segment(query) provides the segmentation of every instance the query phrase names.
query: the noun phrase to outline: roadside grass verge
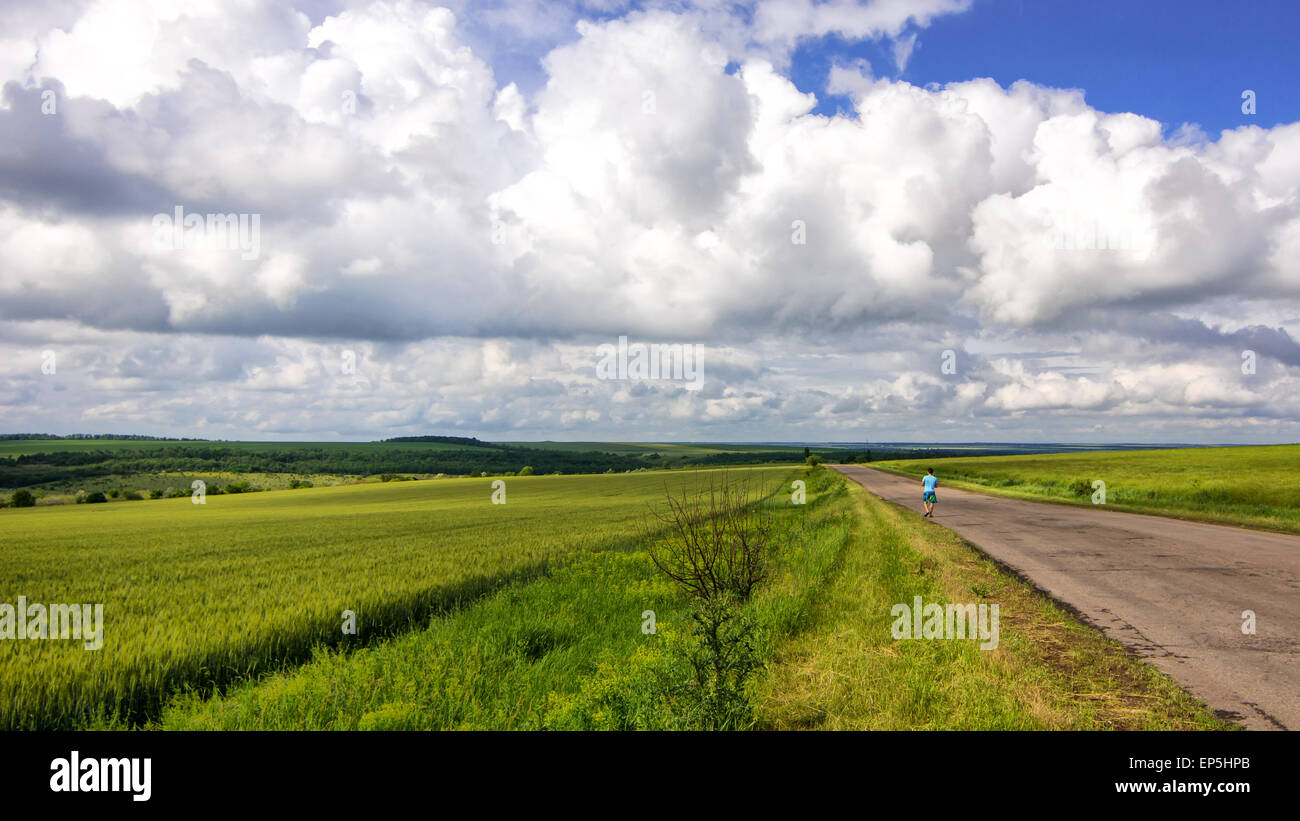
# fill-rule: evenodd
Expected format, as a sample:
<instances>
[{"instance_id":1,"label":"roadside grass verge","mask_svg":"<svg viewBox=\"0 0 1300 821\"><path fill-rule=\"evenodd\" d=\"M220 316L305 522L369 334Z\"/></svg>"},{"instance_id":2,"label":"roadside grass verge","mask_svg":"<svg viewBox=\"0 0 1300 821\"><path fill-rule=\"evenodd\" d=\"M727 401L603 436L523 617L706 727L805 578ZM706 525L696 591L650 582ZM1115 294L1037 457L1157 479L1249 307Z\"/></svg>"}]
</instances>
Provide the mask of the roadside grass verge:
<instances>
[{"instance_id":1,"label":"roadside grass verge","mask_svg":"<svg viewBox=\"0 0 1300 821\"><path fill-rule=\"evenodd\" d=\"M1016 498L1093 507L1094 480L1105 482L1105 508L1300 534L1300 445L1278 445L1131 451L872 462L870 466L901 475L918 478L933 467L942 485Z\"/></svg>"},{"instance_id":2,"label":"roadside grass verge","mask_svg":"<svg viewBox=\"0 0 1300 821\"><path fill-rule=\"evenodd\" d=\"M1027 583L1004 572L979 551L952 533L851 485L850 500L859 516L836 568L816 597L805 627L779 644L757 692L762 727L769 729L844 729L857 730L964 729L968 730L1091 729L1159 730L1226 729L1230 727L1168 678L1078 620ZM926 603L999 603L998 648L982 651L977 640L896 640L891 636L892 606L912 603L916 595Z\"/></svg>"}]
</instances>

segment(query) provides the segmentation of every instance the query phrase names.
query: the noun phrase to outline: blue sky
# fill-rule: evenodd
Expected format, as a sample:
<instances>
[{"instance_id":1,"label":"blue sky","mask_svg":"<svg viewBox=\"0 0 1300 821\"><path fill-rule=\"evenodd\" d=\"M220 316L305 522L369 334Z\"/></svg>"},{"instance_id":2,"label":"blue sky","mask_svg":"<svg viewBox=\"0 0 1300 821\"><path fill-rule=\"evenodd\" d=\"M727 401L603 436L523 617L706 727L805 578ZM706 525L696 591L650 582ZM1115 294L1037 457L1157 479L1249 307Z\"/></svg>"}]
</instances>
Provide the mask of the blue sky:
<instances>
[{"instance_id":1,"label":"blue sky","mask_svg":"<svg viewBox=\"0 0 1300 821\"><path fill-rule=\"evenodd\" d=\"M1005 87L1022 78L1049 87L1082 89L1090 106L1108 112L1130 111L1161 121L1170 133L1184 123L1197 123L1212 140L1222 130L1252 124L1266 128L1300 120L1300 4L1291 0L1253 0L1247 3L1206 2L1202 0L1092 0L1082 3L1065 0L975 0L967 12L938 16L923 28L910 27L905 34L916 34L916 45L904 72L896 70L890 38L852 41L833 35L803 41L793 55L788 74L800 90L818 95L821 114L852 111L848 98L826 94L827 74L832 64L868 60L875 75L926 86L989 76ZM514 82L531 94L547 81L539 61L554 45L577 40L572 11L562 4L554 6L553 27L508 31L495 19L485 22L465 13L470 39L488 57L501 83ZM1241 112L1243 90L1256 92L1256 113L1252 117ZM581 18L599 22L622 15L585 11ZM327 1L317 16L335 11ZM633 10L651 5L635 1Z\"/></svg>"},{"instance_id":2,"label":"blue sky","mask_svg":"<svg viewBox=\"0 0 1300 821\"><path fill-rule=\"evenodd\" d=\"M1021 78L1051 87L1084 89L1089 105L1104 111L1129 111L1157 119L1173 130L1185 122L1198 123L1212 139L1222 130L1250 123L1264 127L1300 120L1300 4L1290 0L1254 0L1248 3L1192 2L1173 0L1090 0L1086 3L1057 0L977 0L968 12L938 18L918 34L917 46L903 74L896 72L888 40L847 43L835 36L807 42L795 54L790 73L799 89L819 94L821 114L851 108L843 98L827 98L823 89L830 64L867 58L877 76L896 78L920 85L990 77L1005 87ZM1242 90L1255 90L1258 110L1253 118L1241 113Z\"/></svg>"}]
</instances>

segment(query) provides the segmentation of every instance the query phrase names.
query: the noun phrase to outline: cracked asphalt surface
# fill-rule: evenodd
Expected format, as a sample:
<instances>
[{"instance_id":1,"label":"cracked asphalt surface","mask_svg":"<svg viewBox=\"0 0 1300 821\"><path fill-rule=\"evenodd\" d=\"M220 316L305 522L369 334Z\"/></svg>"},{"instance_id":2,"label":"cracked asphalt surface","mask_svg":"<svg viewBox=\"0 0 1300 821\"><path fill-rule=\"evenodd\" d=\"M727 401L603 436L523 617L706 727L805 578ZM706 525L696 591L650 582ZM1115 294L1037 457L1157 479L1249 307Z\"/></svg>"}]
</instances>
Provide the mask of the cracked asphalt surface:
<instances>
[{"instance_id":1,"label":"cracked asphalt surface","mask_svg":"<svg viewBox=\"0 0 1300 821\"><path fill-rule=\"evenodd\" d=\"M1220 714L1251 729L1300 729L1300 537L1162 517L1011 499L943 487L941 475L934 523L952 530L1092 622L1107 635L1122 642ZM855 465L832 466L881 498L921 513L921 481ZM1256 613L1256 634L1243 634L1243 612Z\"/></svg>"}]
</instances>

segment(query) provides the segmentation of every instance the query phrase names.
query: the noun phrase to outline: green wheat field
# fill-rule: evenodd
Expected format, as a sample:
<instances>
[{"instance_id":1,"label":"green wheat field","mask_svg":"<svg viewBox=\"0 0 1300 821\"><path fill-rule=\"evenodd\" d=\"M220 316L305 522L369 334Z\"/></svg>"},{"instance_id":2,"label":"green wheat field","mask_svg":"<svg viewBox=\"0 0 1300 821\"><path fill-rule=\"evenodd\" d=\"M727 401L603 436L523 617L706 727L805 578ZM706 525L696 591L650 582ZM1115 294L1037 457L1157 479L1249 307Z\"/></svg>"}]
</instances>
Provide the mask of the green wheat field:
<instances>
[{"instance_id":1,"label":"green wheat field","mask_svg":"<svg viewBox=\"0 0 1300 821\"><path fill-rule=\"evenodd\" d=\"M1094 481L1105 482L1105 504L1108 508L1232 524L1300 534L1300 445L1194 448L876 462L871 466L918 478L933 467L942 484L1017 497L1086 505L1093 505Z\"/></svg>"}]
</instances>

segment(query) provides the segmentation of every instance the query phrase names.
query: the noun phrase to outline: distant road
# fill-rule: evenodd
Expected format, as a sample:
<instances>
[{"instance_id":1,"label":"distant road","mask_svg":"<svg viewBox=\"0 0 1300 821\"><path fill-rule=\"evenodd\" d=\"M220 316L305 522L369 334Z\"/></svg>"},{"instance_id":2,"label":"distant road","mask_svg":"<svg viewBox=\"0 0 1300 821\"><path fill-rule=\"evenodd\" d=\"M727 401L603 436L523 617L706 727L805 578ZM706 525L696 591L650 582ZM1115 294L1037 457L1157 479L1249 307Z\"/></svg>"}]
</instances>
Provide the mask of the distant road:
<instances>
[{"instance_id":1,"label":"distant road","mask_svg":"<svg viewBox=\"0 0 1300 821\"><path fill-rule=\"evenodd\" d=\"M1300 537L1139 514L1027 501L944 488L941 475L934 522L958 533L1059 600L1074 607L1108 635L1124 643L1222 715L1253 729L1300 729ZM881 498L922 513L920 481L852 464L834 467ZM1256 635L1242 635L1242 611L1256 613Z\"/></svg>"}]
</instances>

